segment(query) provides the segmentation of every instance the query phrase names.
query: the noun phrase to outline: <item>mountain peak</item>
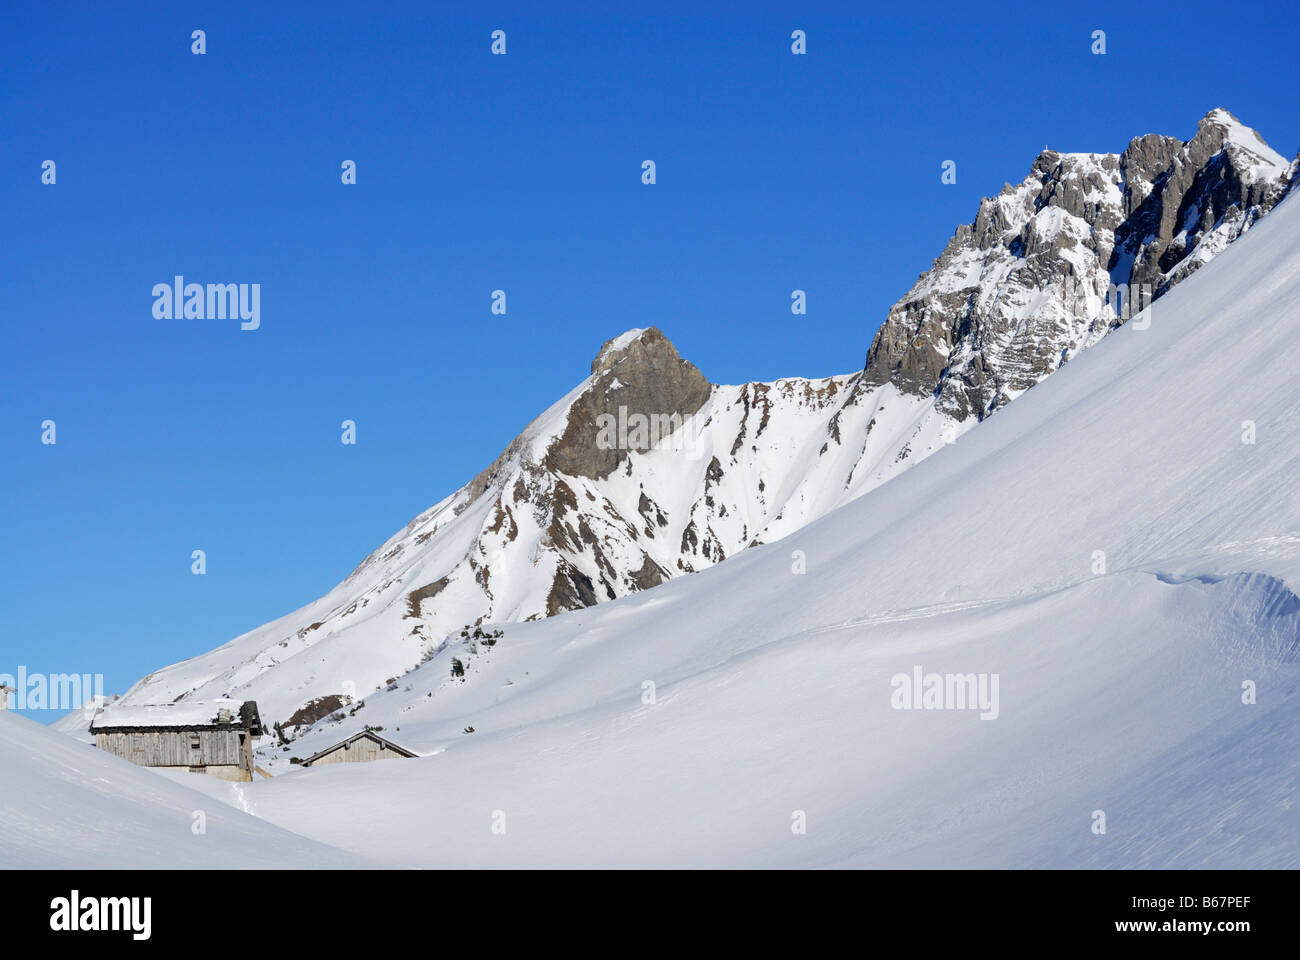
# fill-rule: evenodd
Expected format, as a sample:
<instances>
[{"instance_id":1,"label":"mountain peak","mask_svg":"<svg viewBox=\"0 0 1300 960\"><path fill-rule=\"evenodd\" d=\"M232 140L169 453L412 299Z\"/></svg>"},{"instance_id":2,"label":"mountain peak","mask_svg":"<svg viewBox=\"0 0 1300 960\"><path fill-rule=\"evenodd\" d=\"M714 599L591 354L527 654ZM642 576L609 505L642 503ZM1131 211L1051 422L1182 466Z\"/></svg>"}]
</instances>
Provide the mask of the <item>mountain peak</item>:
<instances>
[{"instance_id":1,"label":"mountain peak","mask_svg":"<svg viewBox=\"0 0 1300 960\"><path fill-rule=\"evenodd\" d=\"M1133 139L1121 155L1040 151L1027 180L981 202L975 222L958 228L945 251L891 310L869 350L862 385L870 388L889 382L916 397L936 396L938 410L959 420L985 418L1132 315L1117 291L1137 287L1150 302L1201 266L1276 205L1292 178L1290 165L1229 111L1218 107L1204 115L1192 140L1149 134Z\"/></svg>"},{"instance_id":2,"label":"mountain peak","mask_svg":"<svg viewBox=\"0 0 1300 960\"><path fill-rule=\"evenodd\" d=\"M547 467L569 475L602 478L625 460L626 450L593 448L592 441L597 435L598 418L606 414L616 416L622 410L647 416L675 416L685 419L699 410L710 394L711 384L694 365L681 358L674 346L657 327L630 330L606 342L592 362L591 369L593 384L570 405L568 426L547 453Z\"/></svg>"},{"instance_id":3,"label":"mountain peak","mask_svg":"<svg viewBox=\"0 0 1300 960\"><path fill-rule=\"evenodd\" d=\"M605 342L591 364L591 374L598 375L625 361L631 361L635 366L647 363L658 364L680 362L681 358L675 347L657 327L633 328Z\"/></svg>"},{"instance_id":4,"label":"mountain peak","mask_svg":"<svg viewBox=\"0 0 1300 960\"><path fill-rule=\"evenodd\" d=\"M1267 144L1257 131L1244 124L1228 111L1222 108L1215 108L1207 113L1198 124L1198 130L1195 138L1211 142L1219 149L1225 149L1231 144L1237 149L1230 151L1236 164L1250 181L1277 178L1288 166L1287 161Z\"/></svg>"},{"instance_id":5,"label":"mountain peak","mask_svg":"<svg viewBox=\"0 0 1300 960\"><path fill-rule=\"evenodd\" d=\"M608 352L623 350L634 341L651 330L658 332L657 328L632 328L605 342L598 352L596 361Z\"/></svg>"},{"instance_id":6,"label":"mountain peak","mask_svg":"<svg viewBox=\"0 0 1300 960\"><path fill-rule=\"evenodd\" d=\"M1240 121L1229 111L1221 107L1217 107L1208 111L1201 120L1197 126L1209 123L1217 123L1224 126L1241 125Z\"/></svg>"},{"instance_id":7,"label":"mountain peak","mask_svg":"<svg viewBox=\"0 0 1300 960\"><path fill-rule=\"evenodd\" d=\"M1215 108L1206 113L1198 123L1197 130L1191 143L1204 142L1217 148L1227 141L1235 142L1247 147L1257 147L1264 143L1255 131L1241 123L1233 114L1222 108Z\"/></svg>"}]
</instances>

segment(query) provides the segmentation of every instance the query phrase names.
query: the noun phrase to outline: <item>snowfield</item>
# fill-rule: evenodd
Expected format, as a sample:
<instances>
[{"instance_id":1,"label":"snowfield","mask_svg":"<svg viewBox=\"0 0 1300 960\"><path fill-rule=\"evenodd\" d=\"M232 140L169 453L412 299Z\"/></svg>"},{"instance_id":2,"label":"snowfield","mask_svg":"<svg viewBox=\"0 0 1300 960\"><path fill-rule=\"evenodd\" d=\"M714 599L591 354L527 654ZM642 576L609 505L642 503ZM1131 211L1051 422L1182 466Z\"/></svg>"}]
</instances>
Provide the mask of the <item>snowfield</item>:
<instances>
[{"instance_id":1,"label":"snowfield","mask_svg":"<svg viewBox=\"0 0 1300 960\"><path fill-rule=\"evenodd\" d=\"M212 788L235 786L216 779L187 774L184 781L170 783L166 775L119 760L89 745L14 714L0 710L0 866L11 869L108 868L251 868L266 867L339 868L375 866L368 861L298 836L231 807L217 798ZM195 833L196 824L202 822L203 833Z\"/></svg>"},{"instance_id":2,"label":"snowfield","mask_svg":"<svg viewBox=\"0 0 1300 960\"><path fill-rule=\"evenodd\" d=\"M405 741L442 752L413 761L312 769L253 786L254 813L356 852L400 863L511 866L865 866L869 867L1278 865L1295 862L1295 845L1277 842L1295 828L1287 800L1296 786L1298 752L1287 732L1290 712L1277 704L1249 710L1238 702L1240 678L1248 674L1269 690L1286 681L1279 651L1233 650L1233 638L1253 615L1236 610L1238 584L1175 586L1132 572L1026 599L913 611L809 630L728 656L715 666L663 675L653 706L642 703L635 669L611 686L625 690L569 713L574 692L568 684L468 715L477 732L432 744L425 724L401 720ZM890 677L914 667L1001 675L999 718L985 722L974 711L900 711L890 707ZM1108 835L1093 836L1090 817L1096 808L1107 811ZM475 680L498 689L506 659ZM356 810L382 803L383 818L357 817ZM807 835L791 832L796 810L806 815ZM490 832L496 810L505 813L506 834ZM548 716L530 718L522 711L529 698ZM1121 614L1099 624L1098 608ZM1205 765L1219 751L1230 763ZM667 629L645 639L664 643Z\"/></svg>"},{"instance_id":3,"label":"snowfield","mask_svg":"<svg viewBox=\"0 0 1300 960\"><path fill-rule=\"evenodd\" d=\"M323 721L286 750L265 744L259 761L280 775L233 788L204 784L205 792L255 814L211 809L208 837L188 834L197 793L18 719L3 717L0 864L237 865L376 862L405 866L1298 867L1299 860L1300 597L1300 202L1292 197L1140 315L989 419L898 477L784 538L636 595L537 622L501 624L498 641L458 640L337 721ZM896 677L916 671L996 678L996 709L896 709ZM366 725L421 755L412 760L303 769L289 765ZM175 841L126 856L122 836L142 836L163 823Z\"/></svg>"}]
</instances>

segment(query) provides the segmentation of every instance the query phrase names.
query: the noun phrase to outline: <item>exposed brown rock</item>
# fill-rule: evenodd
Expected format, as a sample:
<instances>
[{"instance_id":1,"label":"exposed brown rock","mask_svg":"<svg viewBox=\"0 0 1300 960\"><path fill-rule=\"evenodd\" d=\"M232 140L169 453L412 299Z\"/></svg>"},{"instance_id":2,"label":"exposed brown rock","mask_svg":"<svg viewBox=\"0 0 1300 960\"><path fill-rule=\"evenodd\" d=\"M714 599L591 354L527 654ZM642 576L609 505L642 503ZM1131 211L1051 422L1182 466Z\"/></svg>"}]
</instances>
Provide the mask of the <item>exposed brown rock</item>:
<instances>
[{"instance_id":1,"label":"exposed brown rock","mask_svg":"<svg viewBox=\"0 0 1300 960\"><path fill-rule=\"evenodd\" d=\"M439 580L414 590L407 594L408 611L406 617L421 617L421 605L423 601L437 596L449 583L449 577L445 576Z\"/></svg>"},{"instance_id":2,"label":"exposed brown rock","mask_svg":"<svg viewBox=\"0 0 1300 960\"><path fill-rule=\"evenodd\" d=\"M648 328L624 347L613 349L614 340L608 340L592 363L593 384L573 403L565 431L550 447L544 461L545 467L562 473L602 480L624 461L628 452L613 445L611 449L601 449L597 442L600 416L608 415L618 419L621 406L627 416L638 414L670 426L660 436L671 435L673 428L700 409L708 398L712 387L696 367L680 357L672 344L657 328Z\"/></svg>"}]
</instances>

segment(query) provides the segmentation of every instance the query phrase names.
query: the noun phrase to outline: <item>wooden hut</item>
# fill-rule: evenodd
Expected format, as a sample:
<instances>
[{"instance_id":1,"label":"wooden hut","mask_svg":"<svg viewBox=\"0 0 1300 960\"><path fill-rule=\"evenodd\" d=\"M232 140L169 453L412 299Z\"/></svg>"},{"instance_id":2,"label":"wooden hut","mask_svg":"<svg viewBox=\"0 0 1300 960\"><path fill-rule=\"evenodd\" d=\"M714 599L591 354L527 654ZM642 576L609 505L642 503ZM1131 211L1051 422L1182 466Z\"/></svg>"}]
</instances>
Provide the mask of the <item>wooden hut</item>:
<instances>
[{"instance_id":1,"label":"wooden hut","mask_svg":"<svg viewBox=\"0 0 1300 960\"><path fill-rule=\"evenodd\" d=\"M388 740L371 730L363 730L319 752L302 762L303 767L318 764L366 762L390 759L415 758L415 754Z\"/></svg>"},{"instance_id":2,"label":"wooden hut","mask_svg":"<svg viewBox=\"0 0 1300 960\"><path fill-rule=\"evenodd\" d=\"M256 702L222 699L213 701L148 705L115 705L96 714L89 728L98 748L141 766L181 768L234 781L251 781L254 768L253 741L264 734Z\"/></svg>"}]
</instances>

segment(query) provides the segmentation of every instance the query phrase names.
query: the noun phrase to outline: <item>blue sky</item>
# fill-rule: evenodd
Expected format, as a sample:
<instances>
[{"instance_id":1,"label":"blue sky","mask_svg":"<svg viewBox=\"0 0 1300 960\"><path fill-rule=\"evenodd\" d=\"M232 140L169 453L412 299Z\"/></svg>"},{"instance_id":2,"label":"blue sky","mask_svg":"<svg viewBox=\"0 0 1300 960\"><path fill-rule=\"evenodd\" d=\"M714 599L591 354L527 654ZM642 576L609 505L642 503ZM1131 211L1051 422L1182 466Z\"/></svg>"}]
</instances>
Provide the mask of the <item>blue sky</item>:
<instances>
[{"instance_id":1,"label":"blue sky","mask_svg":"<svg viewBox=\"0 0 1300 960\"><path fill-rule=\"evenodd\" d=\"M3 617L0 672L103 672L111 694L158 667L205 651L321 595L407 520L470 479L534 416L581 379L601 342L631 327L658 325L714 383L854 371L885 313L988 194L1024 177L1039 149L1115 151L1147 131L1189 138L1206 110L1226 106L1289 158L1300 144L1294 65L1300 18L1279 5L1210 5L1043 5L688 4L616 5L514 4L128 4L10 3L0 13L0 264L0 449L0 577ZM235 320L155 320L151 288L179 273L191 281L261 283L261 329L243 333ZM790 292L807 290L808 316L790 315ZM506 30L507 55L490 55L491 31ZM342 420L357 421L357 445L340 444ZM808 54L792 55L790 32L806 30ZM492 290L507 291L507 315L490 313ZM192 550L207 551L207 575L191 574ZM207 54L191 54L191 30L206 30ZM1106 30L1107 54L1090 53L1092 30ZM43 420L57 422L57 444L40 444ZM340 183L342 161L356 161L357 185ZM957 162L957 184L940 183L942 161ZM657 184L640 183L644 159L656 161ZM41 184L42 161L57 163L57 183Z\"/></svg>"}]
</instances>

